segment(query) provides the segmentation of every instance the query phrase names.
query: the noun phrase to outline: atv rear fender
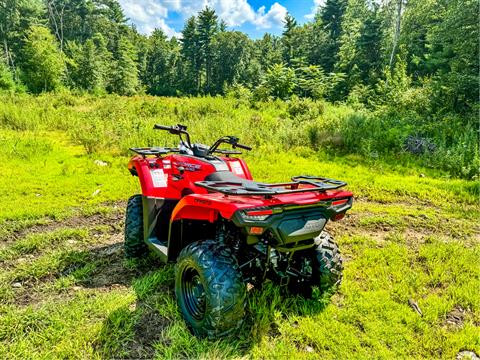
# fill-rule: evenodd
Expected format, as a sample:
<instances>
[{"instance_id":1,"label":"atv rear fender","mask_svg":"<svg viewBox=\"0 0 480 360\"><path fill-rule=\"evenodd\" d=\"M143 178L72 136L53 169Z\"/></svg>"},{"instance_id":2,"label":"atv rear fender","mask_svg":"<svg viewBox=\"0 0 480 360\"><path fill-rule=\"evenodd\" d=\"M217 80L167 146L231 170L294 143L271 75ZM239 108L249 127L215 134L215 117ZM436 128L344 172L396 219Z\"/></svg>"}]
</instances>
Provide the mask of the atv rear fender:
<instances>
[{"instance_id":1,"label":"atv rear fender","mask_svg":"<svg viewBox=\"0 0 480 360\"><path fill-rule=\"evenodd\" d=\"M214 231L216 222L221 218L229 220L245 234L248 243L256 243L259 239L258 235L269 232L275 239L272 245L289 251L297 248L302 241L311 240L320 234L328 220L338 220L351 208L353 200L351 193L346 191L330 191L319 193L311 193L302 195L294 194L280 196L270 199L258 196L226 196L220 193L200 194L193 194L185 196L174 208L170 219L169 254L174 248L186 246L184 237L185 224L203 223L204 228L195 231L205 232L207 228ZM249 218L249 213L258 214L265 212L269 214L265 219ZM252 233L253 228L261 233ZM194 237L200 235L194 231ZM180 237L180 244L177 242Z\"/></svg>"}]
</instances>

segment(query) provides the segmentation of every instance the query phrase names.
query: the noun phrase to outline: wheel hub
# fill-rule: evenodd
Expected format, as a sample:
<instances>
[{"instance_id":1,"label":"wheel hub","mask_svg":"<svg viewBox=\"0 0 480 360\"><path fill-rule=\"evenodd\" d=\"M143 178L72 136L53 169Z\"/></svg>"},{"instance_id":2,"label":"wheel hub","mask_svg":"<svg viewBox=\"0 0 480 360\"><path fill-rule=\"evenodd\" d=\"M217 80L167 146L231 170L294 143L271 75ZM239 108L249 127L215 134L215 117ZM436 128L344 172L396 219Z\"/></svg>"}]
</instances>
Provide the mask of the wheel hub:
<instances>
[{"instance_id":1,"label":"wheel hub","mask_svg":"<svg viewBox=\"0 0 480 360\"><path fill-rule=\"evenodd\" d=\"M202 320L204 316L205 312L206 298L205 289L202 282L199 274L195 268L189 268L185 270L182 279L182 295L187 309L193 318L197 320Z\"/></svg>"}]
</instances>

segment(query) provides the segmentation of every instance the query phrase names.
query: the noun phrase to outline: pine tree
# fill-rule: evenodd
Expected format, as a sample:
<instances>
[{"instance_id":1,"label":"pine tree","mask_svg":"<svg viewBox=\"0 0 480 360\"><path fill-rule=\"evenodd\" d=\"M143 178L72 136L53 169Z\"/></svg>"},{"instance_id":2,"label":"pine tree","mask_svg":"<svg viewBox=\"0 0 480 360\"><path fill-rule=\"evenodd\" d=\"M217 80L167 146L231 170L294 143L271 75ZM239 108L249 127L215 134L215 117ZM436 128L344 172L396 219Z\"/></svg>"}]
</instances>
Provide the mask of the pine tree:
<instances>
[{"instance_id":1,"label":"pine tree","mask_svg":"<svg viewBox=\"0 0 480 360\"><path fill-rule=\"evenodd\" d=\"M169 41L163 31L156 28L149 38L149 45L147 55L147 59L145 79L145 84L149 93L156 95L175 95L176 91L176 70L179 54L178 42L173 39Z\"/></svg>"},{"instance_id":2,"label":"pine tree","mask_svg":"<svg viewBox=\"0 0 480 360\"><path fill-rule=\"evenodd\" d=\"M357 53L354 61L357 65L360 72L360 76L364 83L369 83L373 84L380 75L384 61L381 46L383 32L382 25L382 21L379 15L378 10L376 7L369 11L368 16L362 26L360 36L357 41Z\"/></svg>"},{"instance_id":3,"label":"pine tree","mask_svg":"<svg viewBox=\"0 0 480 360\"><path fill-rule=\"evenodd\" d=\"M269 68L275 64L280 64L283 60L281 39L268 33L265 33L262 39L255 41L255 48L257 49L259 61L263 72L266 72Z\"/></svg>"},{"instance_id":4,"label":"pine tree","mask_svg":"<svg viewBox=\"0 0 480 360\"><path fill-rule=\"evenodd\" d=\"M288 66L291 66L294 58L294 48L296 45L294 39L294 32L297 27L297 23L293 16L287 13L284 20L284 27L282 41L284 49L283 53L283 57Z\"/></svg>"},{"instance_id":5,"label":"pine tree","mask_svg":"<svg viewBox=\"0 0 480 360\"><path fill-rule=\"evenodd\" d=\"M199 41L197 27L197 22L196 18L192 16L187 21L182 32L182 55L185 61L186 70L184 75L183 84L183 89L186 93L195 94L200 91L201 81L201 66L202 64L200 54Z\"/></svg>"},{"instance_id":6,"label":"pine tree","mask_svg":"<svg viewBox=\"0 0 480 360\"><path fill-rule=\"evenodd\" d=\"M215 35L219 30L218 18L214 10L207 7L198 14L198 23L197 27L198 31L198 40L201 62L204 66L206 77L204 87L204 92L209 93L212 91L212 78L213 56L212 42Z\"/></svg>"},{"instance_id":7,"label":"pine tree","mask_svg":"<svg viewBox=\"0 0 480 360\"><path fill-rule=\"evenodd\" d=\"M323 48L319 57L319 64L323 67L326 72L333 72L335 64L338 60L338 54L340 47L340 37L342 33L342 24L347 5L347 0L327 0L324 6L319 11L316 18L316 25L323 30L326 35L323 44ZM317 34L320 34L319 28Z\"/></svg>"},{"instance_id":8,"label":"pine tree","mask_svg":"<svg viewBox=\"0 0 480 360\"><path fill-rule=\"evenodd\" d=\"M356 62L359 50L358 43L362 33L362 28L368 13L366 0L349 0L346 10L342 18L342 31L339 40L340 45L338 55L338 60L335 66L335 71L347 74L348 75L347 80L344 84L343 88L338 90L341 92L337 95L341 97L347 95L351 88L353 88L360 80L360 70Z\"/></svg>"},{"instance_id":9,"label":"pine tree","mask_svg":"<svg viewBox=\"0 0 480 360\"><path fill-rule=\"evenodd\" d=\"M79 83L80 87L86 90L90 91L101 86L103 80L101 72L99 68L96 53L96 49L94 44L92 40L88 39L83 46L82 56L78 67L78 71L80 75L80 79Z\"/></svg>"},{"instance_id":10,"label":"pine tree","mask_svg":"<svg viewBox=\"0 0 480 360\"><path fill-rule=\"evenodd\" d=\"M479 105L480 62L479 55L479 44L480 32L478 20L478 1L470 0L451 0L445 8L439 11L443 21L432 24L429 30L429 45L431 52L427 63L434 75L435 102L439 109L446 109L461 113L469 111L478 111Z\"/></svg>"},{"instance_id":11,"label":"pine tree","mask_svg":"<svg viewBox=\"0 0 480 360\"><path fill-rule=\"evenodd\" d=\"M138 75L138 71L136 63L136 53L134 47L127 37L121 36L119 40L112 64L111 72L112 76L108 87L109 91L122 95L132 95L136 93L139 86Z\"/></svg>"},{"instance_id":12,"label":"pine tree","mask_svg":"<svg viewBox=\"0 0 480 360\"><path fill-rule=\"evenodd\" d=\"M15 81L18 81L17 68L22 61L22 51L25 35L31 25L42 23L43 7L43 0L2 0L0 3L0 45L3 56L13 75Z\"/></svg>"}]
</instances>

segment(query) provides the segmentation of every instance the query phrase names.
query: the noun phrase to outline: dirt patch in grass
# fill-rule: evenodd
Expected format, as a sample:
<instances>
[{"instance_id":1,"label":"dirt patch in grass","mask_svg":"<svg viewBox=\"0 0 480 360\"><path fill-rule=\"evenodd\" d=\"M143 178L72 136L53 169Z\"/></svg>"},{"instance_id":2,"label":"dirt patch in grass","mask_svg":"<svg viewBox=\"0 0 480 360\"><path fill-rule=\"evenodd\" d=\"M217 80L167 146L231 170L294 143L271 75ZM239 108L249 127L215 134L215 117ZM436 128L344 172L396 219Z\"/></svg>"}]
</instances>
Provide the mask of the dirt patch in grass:
<instances>
[{"instance_id":1,"label":"dirt patch in grass","mask_svg":"<svg viewBox=\"0 0 480 360\"><path fill-rule=\"evenodd\" d=\"M131 344L131 351L130 356L137 358L153 358L155 351L153 346L156 342L161 341L167 342L168 345L169 340L162 337L162 330L167 328L170 325L171 321L160 315L158 311L148 306L144 305L143 308L142 313L139 318L134 327L134 334L135 332L134 340Z\"/></svg>"},{"instance_id":2,"label":"dirt patch in grass","mask_svg":"<svg viewBox=\"0 0 480 360\"><path fill-rule=\"evenodd\" d=\"M381 215L368 212L356 213L353 212L346 215L344 219L334 222L328 222L326 229L335 236L367 236L381 244L389 238L396 235L400 235L408 247L414 248L423 243L431 236L440 236L450 239L462 239L467 245L480 242L480 229L476 227L467 232L463 232L457 220L453 219L446 219L452 224L452 228L446 227L431 227L421 226L421 221L426 221L429 219L425 216L400 216L393 218L399 224L389 224L388 221L383 222L379 221L366 224L362 224L362 219L366 219L369 217L378 217ZM416 222L420 219L420 223Z\"/></svg>"},{"instance_id":3,"label":"dirt patch in grass","mask_svg":"<svg viewBox=\"0 0 480 360\"><path fill-rule=\"evenodd\" d=\"M106 204L106 206L110 206L115 209L108 213L96 213L88 216L82 215L77 215L61 220L61 221L49 219L39 219L39 223L35 224L19 229L14 229L0 240L4 246L16 240L24 237L30 234L50 232L60 228L68 228L91 227L110 224L113 226L119 224L123 224L124 218L124 211L126 204L124 200L110 204ZM9 227L8 221L4 226Z\"/></svg>"},{"instance_id":4,"label":"dirt patch in grass","mask_svg":"<svg viewBox=\"0 0 480 360\"><path fill-rule=\"evenodd\" d=\"M122 242L117 242L112 244L91 250L92 260L99 260L102 262L86 278L78 284L86 288L99 288L107 290L112 287L125 286L130 285L133 280L144 273L144 269L141 267L126 266ZM112 236L112 238L118 239L118 236Z\"/></svg>"}]
</instances>

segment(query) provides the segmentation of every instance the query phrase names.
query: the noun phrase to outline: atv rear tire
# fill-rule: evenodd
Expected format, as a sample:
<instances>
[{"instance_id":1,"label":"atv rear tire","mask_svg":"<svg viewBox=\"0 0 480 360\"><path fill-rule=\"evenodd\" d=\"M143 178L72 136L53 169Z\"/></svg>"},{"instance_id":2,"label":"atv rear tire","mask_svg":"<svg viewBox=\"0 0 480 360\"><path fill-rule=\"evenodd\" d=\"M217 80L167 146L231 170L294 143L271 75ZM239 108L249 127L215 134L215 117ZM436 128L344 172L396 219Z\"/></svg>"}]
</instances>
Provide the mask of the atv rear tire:
<instances>
[{"instance_id":1,"label":"atv rear tire","mask_svg":"<svg viewBox=\"0 0 480 360\"><path fill-rule=\"evenodd\" d=\"M310 261L311 271L311 278L308 280L295 279L291 284L290 288L292 292L297 293L309 298L313 296L313 288L317 286L322 293L330 290L334 287L340 285L342 278L343 262L337 245L329 233L324 230L315 240L316 248L298 252L297 260L303 261L303 259Z\"/></svg>"},{"instance_id":2,"label":"atv rear tire","mask_svg":"<svg viewBox=\"0 0 480 360\"><path fill-rule=\"evenodd\" d=\"M127 258L136 258L148 254L148 248L144 241L143 218L143 214L142 195L137 194L130 197L127 204L125 226L124 250Z\"/></svg>"},{"instance_id":3,"label":"atv rear tire","mask_svg":"<svg viewBox=\"0 0 480 360\"><path fill-rule=\"evenodd\" d=\"M246 286L242 279L241 273L235 257L229 248L212 240L206 240L192 243L184 248L178 257L175 269L175 291L178 304L185 320L189 327L196 336L212 339L228 335L236 331L242 324L245 312Z\"/></svg>"}]
</instances>

